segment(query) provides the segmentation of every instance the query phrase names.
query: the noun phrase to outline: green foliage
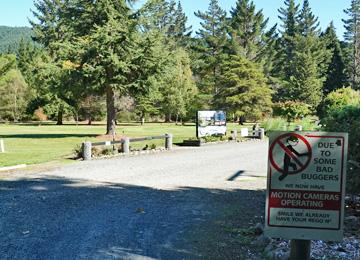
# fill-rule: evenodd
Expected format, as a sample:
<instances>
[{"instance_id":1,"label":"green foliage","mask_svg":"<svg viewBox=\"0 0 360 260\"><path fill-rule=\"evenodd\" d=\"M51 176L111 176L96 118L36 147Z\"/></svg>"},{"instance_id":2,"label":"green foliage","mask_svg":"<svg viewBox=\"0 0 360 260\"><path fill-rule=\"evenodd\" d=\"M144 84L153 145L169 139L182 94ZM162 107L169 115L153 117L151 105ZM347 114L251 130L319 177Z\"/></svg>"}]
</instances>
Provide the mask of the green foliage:
<instances>
[{"instance_id":1,"label":"green foliage","mask_svg":"<svg viewBox=\"0 0 360 260\"><path fill-rule=\"evenodd\" d=\"M246 0L238 0L235 7L230 11L231 15L230 23L231 27L230 34L231 32L231 40L233 45L232 47L236 54L241 55L252 61L260 61L261 57L260 56L263 44L263 38L265 34L265 29L269 19L265 19L262 10L256 11L255 5L252 1Z\"/></svg>"},{"instance_id":2,"label":"green foliage","mask_svg":"<svg viewBox=\"0 0 360 260\"><path fill-rule=\"evenodd\" d=\"M346 31L344 34L345 41L349 43L351 48L350 54L351 60L351 65L349 70L350 74L351 84L353 88L358 89L360 88L360 65L359 67L360 59L360 36L358 32L359 30L360 22L359 18L360 14L360 0L352 0L350 8L343 10L348 17L348 19L343 19L344 25Z\"/></svg>"},{"instance_id":3,"label":"green foliage","mask_svg":"<svg viewBox=\"0 0 360 260\"><path fill-rule=\"evenodd\" d=\"M295 130L296 126L300 125L303 129L303 131L318 131L320 127L316 124L316 120L314 118L308 117L297 120L296 120L292 123L288 124L290 123L285 118L281 117L275 117L273 118L269 118L265 120L261 123L261 127L265 129L266 132L275 131L291 131Z\"/></svg>"},{"instance_id":4,"label":"green foliage","mask_svg":"<svg viewBox=\"0 0 360 260\"><path fill-rule=\"evenodd\" d=\"M276 116L280 116L286 118L287 122L292 122L297 119L301 119L310 114L311 113L309 105L303 102L297 101L287 101L285 102L281 102L274 104L273 109L275 117Z\"/></svg>"},{"instance_id":5,"label":"green foliage","mask_svg":"<svg viewBox=\"0 0 360 260\"><path fill-rule=\"evenodd\" d=\"M137 65L136 60L139 53L136 47L138 40L136 22L132 13L126 2L109 0L91 2L71 0L67 2L38 0L35 4L37 11L33 13L39 22L32 22L36 40L43 44L49 52L55 66L58 70L58 85L58 93L61 99L68 99L75 100L90 94L106 94L107 106L107 133L115 132L114 123L116 118L115 99L115 91L125 94L136 86L135 82Z\"/></svg>"},{"instance_id":6,"label":"green foliage","mask_svg":"<svg viewBox=\"0 0 360 260\"><path fill-rule=\"evenodd\" d=\"M31 95L30 89L28 87L21 73L17 68L16 63L16 59L15 55L0 55L0 120L6 120L17 121L22 120L25 116L24 112L25 112L28 100Z\"/></svg>"},{"instance_id":7,"label":"green foliage","mask_svg":"<svg viewBox=\"0 0 360 260\"><path fill-rule=\"evenodd\" d=\"M221 90L219 94L219 108L224 105L228 112L228 113L232 113L238 116L246 116L247 118L257 120L262 118L266 115L271 113L271 108L272 104L271 97L272 92L268 86L265 76L255 63L252 62L241 56L231 56L230 60L224 64L224 72L221 81Z\"/></svg>"},{"instance_id":8,"label":"green foliage","mask_svg":"<svg viewBox=\"0 0 360 260\"><path fill-rule=\"evenodd\" d=\"M3 77L0 83L0 119L5 120L17 121L21 120L26 117L24 112L25 112L29 96L31 98L31 93L20 72L16 69L12 69Z\"/></svg>"},{"instance_id":9,"label":"green foliage","mask_svg":"<svg viewBox=\"0 0 360 260\"><path fill-rule=\"evenodd\" d=\"M322 40L325 42L326 48L329 52L330 55L329 64L325 75L326 79L324 83L323 90L324 94L327 94L334 90L341 88L346 85L347 82L345 62L343 56L343 51L341 47L339 39L337 37L335 29L332 21L329 26L326 30L324 34L322 34Z\"/></svg>"},{"instance_id":10,"label":"green foliage","mask_svg":"<svg viewBox=\"0 0 360 260\"><path fill-rule=\"evenodd\" d=\"M337 111L341 111L343 109L347 106L358 105L360 104L360 91L353 90L352 88L348 87L346 88L342 88L332 92L328 94L321 105L320 113L319 113L322 118L324 118L328 116Z\"/></svg>"},{"instance_id":11,"label":"green foliage","mask_svg":"<svg viewBox=\"0 0 360 260\"><path fill-rule=\"evenodd\" d=\"M292 63L294 59L294 38L298 33L298 23L297 19L299 14L299 5L296 5L294 0L285 0L284 3L286 5L278 10L280 15L279 17L282 22L282 35L280 41L281 48L280 48L276 58L277 75L283 79L289 79L291 76L294 70Z\"/></svg>"},{"instance_id":12,"label":"green foliage","mask_svg":"<svg viewBox=\"0 0 360 260\"><path fill-rule=\"evenodd\" d=\"M273 131L282 131L287 130L288 123L285 118L279 117L275 117L273 118L269 118L265 120L261 123L261 127L265 129L266 132Z\"/></svg>"},{"instance_id":13,"label":"green foliage","mask_svg":"<svg viewBox=\"0 0 360 260\"><path fill-rule=\"evenodd\" d=\"M295 69L288 81L288 98L291 100L299 99L310 105L313 110L315 110L321 101L322 97L322 88L324 80L319 69L320 64L324 59L322 48L318 49L320 44L318 37L310 36L305 37L300 35L295 37L296 41L295 44L294 55L292 63Z\"/></svg>"},{"instance_id":14,"label":"green foliage","mask_svg":"<svg viewBox=\"0 0 360 260\"><path fill-rule=\"evenodd\" d=\"M194 14L202 20L200 29L196 33L199 38L193 48L198 54L196 58L196 72L201 78L198 85L201 92L205 94L217 95L219 88L219 82L222 71L222 63L228 56L226 53L226 48L228 44L227 33L227 28L226 13L219 5L218 0L212 0L209 5L208 10L204 12L199 11ZM211 98L207 104L213 103Z\"/></svg>"},{"instance_id":15,"label":"green foliage","mask_svg":"<svg viewBox=\"0 0 360 260\"><path fill-rule=\"evenodd\" d=\"M309 0L304 0L302 9L301 10L298 17L299 23L298 25L301 35L306 36L314 35L319 33L319 24L320 24L317 17L313 14L309 4Z\"/></svg>"},{"instance_id":16,"label":"green foliage","mask_svg":"<svg viewBox=\"0 0 360 260\"><path fill-rule=\"evenodd\" d=\"M299 6L292 0L285 0L286 7L279 10L284 29L281 41L282 48L280 50L277 61L278 74L282 81L282 88L279 92L279 100L301 100L310 105L313 112L322 100L322 93L323 83L325 79L323 76L327 68L327 57L329 54L319 36L319 24L316 17L312 12L307 0L304 1L301 11L299 11Z\"/></svg>"},{"instance_id":17,"label":"green foliage","mask_svg":"<svg viewBox=\"0 0 360 260\"><path fill-rule=\"evenodd\" d=\"M339 109L333 110L322 120L322 123L325 131L340 132L344 132L349 133L349 144L347 176L347 190L356 194L359 192L360 188L360 127L360 104L356 105L351 105L343 107Z\"/></svg>"},{"instance_id":18,"label":"green foliage","mask_svg":"<svg viewBox=\"0 0 360 260\"><path fill-rule=\"evenodd\" d=\"M16 56L14 55L0 55L0 82L4 82L6 75L10 70L15 68L16 66Z\"/></svg>"},{"instance_id":19,"label":"green foliage","mask_svg":"<svg viewBox=\"0 0 360 260\"><path fill-rule=\"evenodd\" d=\"M91 124L92 121L102 121L105 117L106 113L105 104L103 97L94 95L90 95L86 97L85 97L83 101L82 100L78 106L79 107L78 114L80 120L88 120L88 124Z\"/></svg>"},{"instance_id":20,"label":"green foliage","mask_svg":"<svg viewBox=\"0 0 360 260\"><path fill-rule=\"evenodd\" d=\"M189 57L187 53L184 49L178 49L173 52L172 60L170 60L164 71L164 78L163 85L161 89L161 92L163 96L162 105L162 112L166 115L174 115L177 117L183 118L187 114L188 108L192 103L197 93L197 89L195 84L193 80L192 73L190 66L190 61Z\"/></svg>"},{"instance_id":21,"label":"green foliage","mask_svg":"<svg viewBox=\"0 0 360 260\"><path fill-rule=\"evenodd\" d=\"M82 145L78 144L73 148L73 151L74 159L78 159L82 158L83 155L82 150Z\"/></svg>"},{"instance_id":22,"label":"green foliage","mask_svg":"<svg viewBox=\"0 0 360 260\"><path fill-rule=\"evenodd\" d=\"M31 28L25 27L14 27L0 26L0 54L9 53L15 53L18 51L19 45L22 40L28 42L32 42L31 37L32 35Z\"/></svg>"},{"instance_id":23,"label":"green foliage","mask_svg":"<svg viewBox=\"0 0 360 260\"><path fill-rule=\"evenodd\" d=\"M211 136L206 136L201 138L201 140L202 140L206 143L217 142L225 140L223 139L225 138L221 135L219 136L215 136L213 135Z\"/></svg>"}]
</instances>

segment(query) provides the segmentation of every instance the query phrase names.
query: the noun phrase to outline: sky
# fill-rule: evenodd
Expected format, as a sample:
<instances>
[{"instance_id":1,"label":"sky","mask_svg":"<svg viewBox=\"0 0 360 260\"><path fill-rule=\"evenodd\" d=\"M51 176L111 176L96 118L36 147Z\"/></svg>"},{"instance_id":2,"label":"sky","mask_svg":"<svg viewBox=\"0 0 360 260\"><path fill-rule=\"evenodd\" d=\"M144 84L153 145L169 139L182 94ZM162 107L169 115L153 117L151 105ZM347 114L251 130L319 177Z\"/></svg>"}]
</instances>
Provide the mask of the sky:
<instances>
[{"instance_id":1,"label":"sky","mask_svg":"<svg viewBox=\"0 0 360 260\"><path fill-rule=\"evenodd\" d=\"M330 22L334 21L338 36L342 39L343 37L344 29L342 21L346 16L343 11L345 9L350 7L351 0L310 0L310 4L315 15L319 17L320 24L322 29L325 29ZM13 26L30 26L27 20L33 18L30 9L34 9L33 0L0 0L0 25ZM196 31L199 27L199 20L194 16L194 12L198 10L205 11L209 5L209 0L180 0L184 10L188 18L188 24L193 26L193 31ZM264 16L269 18L269 28L277 22L279 25L278 13L278 9L283 6L284 0L253 0L258 10L263 9ZM218 0L223 9L228 11L235 6L236 0ZM300 4L303 0L295 0Z\"/></svg>"}]
</instances>

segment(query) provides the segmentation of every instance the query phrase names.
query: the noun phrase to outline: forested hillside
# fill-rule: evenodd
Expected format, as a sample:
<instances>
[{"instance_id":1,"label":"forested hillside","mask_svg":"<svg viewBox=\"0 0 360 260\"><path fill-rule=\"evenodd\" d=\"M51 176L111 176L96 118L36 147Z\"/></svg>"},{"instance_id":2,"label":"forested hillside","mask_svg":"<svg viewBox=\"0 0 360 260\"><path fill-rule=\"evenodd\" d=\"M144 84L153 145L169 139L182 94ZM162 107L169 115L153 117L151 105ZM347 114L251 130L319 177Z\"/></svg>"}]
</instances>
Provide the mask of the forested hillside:
<instances>
[{"instance_id":1,"label":"forested hillside","mask_svg":"<svg viewBox=\"0 0 360 260\"><path fill-rule=\"evenodd\" d=\"M17 50L20 42L22 38L26 41L31 41L31 28L27 27L14 27L0 26L0 53L13 52Z\"/></svg>"}]
</instances>

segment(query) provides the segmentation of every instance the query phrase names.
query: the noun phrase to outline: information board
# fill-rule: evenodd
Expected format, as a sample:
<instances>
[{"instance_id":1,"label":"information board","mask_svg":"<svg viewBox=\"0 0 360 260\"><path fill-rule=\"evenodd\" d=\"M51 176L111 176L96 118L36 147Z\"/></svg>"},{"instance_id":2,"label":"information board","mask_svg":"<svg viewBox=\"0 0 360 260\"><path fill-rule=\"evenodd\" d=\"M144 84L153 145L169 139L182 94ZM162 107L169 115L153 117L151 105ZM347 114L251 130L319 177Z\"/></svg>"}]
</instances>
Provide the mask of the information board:
<instances>
[{"instance_id":1,"label":"information board","mask_svg":"<svg viewBox=\"0 0 360 260\"><path fill-rule=\"evenodd\" d=\"M207 136L226 135L226 115L224 111L199 111L197 112L197 116L196 133L198 138L204 137Z\"/></svg>"},{"instance_id":2,"label":"information board","mask_svg":"<svg viewBox=\"0 0 360 260\"><path fill-rule=\"evenodd\" d=\"M268 171L265 232L267 236L291 239L312 239L338 241L342 239L343 235L344 202L345 190L348 137L347 133L299 132L272 132L269 139Z\"/></svg>"}]
</instances>

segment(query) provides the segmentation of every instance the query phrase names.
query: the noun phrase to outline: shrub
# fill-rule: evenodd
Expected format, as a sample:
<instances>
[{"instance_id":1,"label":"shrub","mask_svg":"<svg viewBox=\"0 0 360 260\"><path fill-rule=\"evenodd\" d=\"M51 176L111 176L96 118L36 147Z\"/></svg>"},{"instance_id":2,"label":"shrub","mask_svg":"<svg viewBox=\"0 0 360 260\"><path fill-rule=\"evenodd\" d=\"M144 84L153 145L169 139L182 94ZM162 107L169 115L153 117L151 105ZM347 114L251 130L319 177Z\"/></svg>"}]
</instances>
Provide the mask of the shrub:
<instances>
[{"instance_id":1,"label":"shrub","mask_svg":"<svg viewBox=\"0 0 360 260\"><path fill-rule=\"evenodd\" d=\"M83 158L82 157L82 145L78 144L74 147L73 152L75 159Z\"/></svg>"},{"instance_id":2,"label":"shrub","mask_svg":"<svg viewBox=\"0 0 360 260\"><path fill-rule=\"evenodd\" d=\"M286 118L287 122L289 123L294 121L297 119L301 119L305 117L311 113L310 107L311 106L307 104L299 101L287 101L285 102L279 102L274 104L273 108L273 112L275 116L280 116Z\"/></svg>"},{"instance_id":3,"label":"shrub","mask_svg":"<svg viewBox=\"0 0 360 260\"><path fill-rule=\"evenodd\" d=\"M206 136L202 138L205 142L205 143L214 142L222 141L224 140L224 136L220 135L221 136Z\"/></svg>"},{"instance_id":4,"label":"shrub","mask_svg":"<svg viewBox=\"0 0 360 260\"><path fill-rule=\"evenodd\" d=\"M339 110L334 109L327 112L327 117L322 120L322 124L324 125L324 130L328 131L337 132L348 132L349 134L348 170L347 173L347 191L354 193L360 193L360 130L360 104L358 105L346 106Z\"/></svg>"},{"instance_id":5,"label":"shrub","mask_svg":"<svg viewBox=\"0 0 360 260\"><path fill-rule=\"evenodd\" d=\"M46 121L47 120L47 116L44 112L43 108L41 107L40 107L34 111L34 119L41 122L44 121Z\"/></svg>"},{"instance_id":6,"label":"shrub","mask_svg":"<svg viewBox=\"0 0 360 260\"><path fill-rule=\"evenodd\" d=\"M340 110L347 106L360 104L360 91L357 91L349 87L347 88L342 88L332 92L328 94L322 103L319 108L319 117L324 118L332 113L332 112Z\"/></svg>"},{"instance_id":7,"label":"shrub","mask_svg":"<svg viewBox=\"0 0 360 260\"><path fill-rule=\"evenodd\" d=\"M102 154L102 150L98 147L92 147L92 148L91 152L93 157L97 157L101 155Z\"/></svg>"},{"instance_id":8,"label":"shrub","mask_svg":"<svg viewBox=\"0 0 360 260\"><path fill-rule=\"evenodd\" d=\"M114 152L113 148L106 148L102 150L101 153L102 155L106 155L105 156L114 154Z\"/></svg>"},{"instance_id":9,"label":"shrub","mask_svg":"<svg viewBox=\"0 0 360 260\"><path fill-rule=\"evenodd\" d=\"M278 118L270 118L264 121L261 125L261 127L265 129L266 132L271 131L283 131L287 129L287 124L286 120L280 117L276 117Z\"/></svg>"}]
</instances>

